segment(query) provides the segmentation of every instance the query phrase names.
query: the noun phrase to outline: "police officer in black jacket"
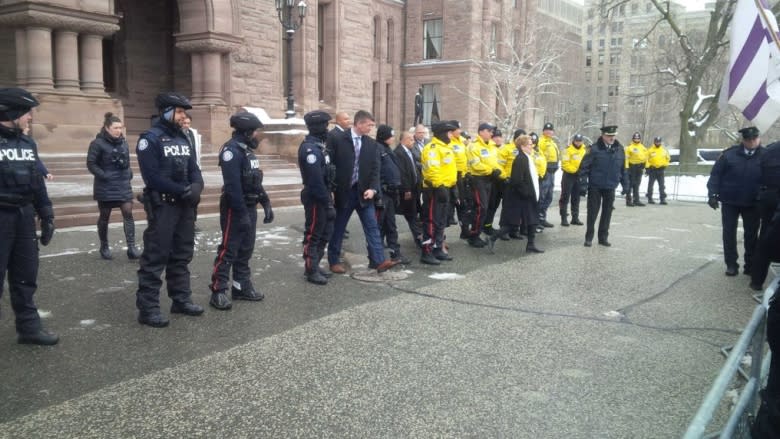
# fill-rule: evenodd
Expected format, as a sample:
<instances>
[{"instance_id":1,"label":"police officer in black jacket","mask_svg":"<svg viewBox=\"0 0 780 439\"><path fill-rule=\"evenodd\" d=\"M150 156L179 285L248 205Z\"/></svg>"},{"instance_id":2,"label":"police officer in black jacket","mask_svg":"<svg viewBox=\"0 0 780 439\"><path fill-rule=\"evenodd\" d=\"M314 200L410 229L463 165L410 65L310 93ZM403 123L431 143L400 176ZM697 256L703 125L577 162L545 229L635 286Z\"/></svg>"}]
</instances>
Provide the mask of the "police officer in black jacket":
<instances>
[{"instance_id":1,"label":"police officer in black jacket","mask_svg":"<svg viewBox=\"0 0 780 439\"><path fill-rule=\"evenodd\" d=\"M320 268L320 262L324 255L327 244L333 231L333 225L336 215L332 193L335 186L335 167L331 162L329 153L326 147L326 142L329 135L327 129L330 115L323 111L312 111L303 116L309 132L300 145L298 152L298 163L304 187L301 192L301 201L304 207L305 223L303 246L303 256L305 264L305 276L308 282L318 285L327 285L329 274Z\"/></svg>"},{"instance_id":2,"label":"police officer in black jacket","mask_svg":"<svg viewBox=\"0 0 780 439\"><path fill-rule=\"evenodd\" d=\"M139 284L136 304L139 311L138 322L154 327L166 327L170 322L160 311L159 299L162 271L166 272L167 290L172 302L170 312L196 316L203 314L203 307L192 303L189 264L192 260L194 247L194 207L199 201L203 185L201 173L197 165L194 147L181 129L181 124L191 106L187 98L174 92L166 92L158 95L154 100L160 116L151 128L140 135L136 150L138 162L145 186L143 200L149 223L144 233L144 247L138 272Z\"/></svg>"},{"instance_id":3,"label":"police officer in black jacket","mask_svg":"<svg viewBox=\"0 0 780 439\"><path fill-rule=\"evenodd\" d=\"M780 261L780 142L776 142L766 147L759 159L761 172L758 199L758 206L761 219L761 229L751 270L751 280L750 287L754 290L759 291L763 289L763 284L767 275L770 261Z\"/></svg>"},{"instance_id":4,"label":"police officer in black jacket","mask_svg":"<svg viewBox=\"0 0 780 439\"><path fill-rule=\"evenodd\" d=\"M224 184L220 201L220 224L222 232L222 240L218 247L210 287L212 293L209 304L218 310L228 310L233 306L227 295L227 289L230 283L230 274L232 266L233 279L231 294L233 300L261 301L265 294L255 290L251 281L249 261L253 253L256 238L257 204L262 205L265 213L263 224L271 223L274 218L270 200L262 185L263 175L258 158L252 153L259 145L259 130L263 126L255 114L243 111L230 117L230 125L234 130L232 137L221 149L219 159Z\"/></svg>"},{"instance_id":5,"label":"police officer in black jacket","mask_svg":"<svg viewBox=\"0 0 780 439\"><path fill-rule=\"evenodd\" d=\"M595 230L595 222L601 210L598 232L598 244L607 247L611 246L608 240L608 236L615 196L615 189L621 182L627 185L628 176L625 167L625 154L624 147L615 138L618 126L605 126L601 128L602 135L589 149L582 161L578 173L581 191L587 192L587 227L584 245L591 248Z\"/></svg>"},{"instance_id":6,"label":"police officer in black jacket","mask_svg":"<svg viewBox=\"0 0 780 439\"><path fill-rule=\"evenodd\" d=\"M713 166L707 185L708 191L708 204L716 210L721 202L722 232L722 236L727 276L736 276L739 270L736 233L738 220L742 215L744 235L744 274L750 274L752 266L752 259L756 246L760 223L760 217L756 201L758 194L760 174L760 157L764 149L760 144L759 130L753 126L739 130L743 138L741 144L735 145L724 151Z\"/></svg>"},{"instance_id":7,"label":"police officer in black jacket","mask_svg":"<svg viewBox=\"0 0 780 439\"><path fill-rule=\"evenodd\" d=\"M390 250L390 259L404 265L410 264L410 260L401 254L396 221L396 210L400 202L401 179L398 159L391 146L395 139L395 133L392 127L388 125L381 125L377 127L376 139L378 144L381 163L380 172L381 194L382 203L376 205L380 230L380 236Z\"/></svg>"},{"instance_id":8,"label":"police officer in black jacket","mask_svg":"<svg viewBox=\"0 0 780 439\"><path fill-rule=\"evenodd\" d=\"M43 176L37 169L37 147L33 139L22 133L31 123L31 109L40 104L27 90L19 88L2 88L0 92L0 234L0 295L3 287L5 274L8 272L10 298L16 319L17 342L21 344L55 345L58 341L58 336L43 330L40 318L33 299L37 286L39 251L36 240L35 213L40 218L41 232L40 243L45 246L51 241L54 231L52 204L48 196Z\"/></svg>"}]
</instances>

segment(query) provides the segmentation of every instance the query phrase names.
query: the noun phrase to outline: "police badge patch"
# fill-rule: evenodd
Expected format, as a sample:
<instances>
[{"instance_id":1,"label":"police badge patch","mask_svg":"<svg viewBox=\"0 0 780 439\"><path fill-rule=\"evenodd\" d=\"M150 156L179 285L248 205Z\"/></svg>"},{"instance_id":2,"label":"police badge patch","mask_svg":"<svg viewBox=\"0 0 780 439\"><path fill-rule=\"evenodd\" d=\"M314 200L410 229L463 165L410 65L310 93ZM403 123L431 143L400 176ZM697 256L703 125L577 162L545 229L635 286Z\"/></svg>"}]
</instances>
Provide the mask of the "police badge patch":
<instances>
[{"instance_id":1,"label":"police badge patch","mask_svg":"<svg viewBox=\"0 0 780 439\"><path fill-rule=\"evenodd\" d=\"M228 162L226 161L230 161L233 157L233 153L231 151L227 150L223 152L222 157L223 161Z\"/></svg>"},{"instance_id":2,"label":"police badge patch","mask_svg":"<svg viewBox=\"0 0 780 439\"><path fill-rule=\"evenodd\" d=\"M144 151L149 145L147 139L143 138L141 138L138 143L138 147L139 151Z\"/></svg>"},{"instance_id":3,"label":"police badge patch","mask_svg":"<svg viewBox=\"0 0 780 439\"><path fill-rule=\"evenodd\" d=\"M312 154L308 154L306 158L306 162L309 164L315 164L317 160L317 159L316 155Z\"/></svg>"}]
</instances>

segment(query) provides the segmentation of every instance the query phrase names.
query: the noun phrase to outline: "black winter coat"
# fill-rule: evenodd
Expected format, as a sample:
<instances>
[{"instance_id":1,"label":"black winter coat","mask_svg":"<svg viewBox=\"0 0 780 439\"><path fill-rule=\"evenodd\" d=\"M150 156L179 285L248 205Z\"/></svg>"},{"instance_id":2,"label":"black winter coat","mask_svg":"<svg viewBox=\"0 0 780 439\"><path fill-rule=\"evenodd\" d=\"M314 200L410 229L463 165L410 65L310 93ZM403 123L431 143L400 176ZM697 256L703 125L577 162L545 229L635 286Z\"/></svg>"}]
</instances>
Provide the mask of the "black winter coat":
<instances>
[{"instance_id":1,"label":"black winter coat","mask_svg":"<svg viewBox=\"0 0 780 439\"><path fill-rule=\"evenodd\" d=\"M500 226L518 226L524 224L531 226L538 224L538 197L533 184L532 177L529 166L529 159L526 154L520 151L514 160L510 177L507 181L503 193L503 199L502 210L500 218Z\"/></svg>"},{"instance_id":2,"label":"black winter coat","mask_svg":"<svg viewBox=\"0 0 780 439\"><path fill-rule=\"evenodd\" d=\"M131 201L133 196L131 182L133 175L130 165L129 149L124 137L114 138L107 133L105 129L101 129L89 147L87 159L87 168L94 175L93 198L98 201Z\"/></svg>"},{"instance_id":3,"label":"black winter coat","mask_svg":"<svg viewBox=\"0 0 780 439\"><path fill-rule=\"evenodd\" d=\"M759 146L751 157L746 154L744 147L740 143L724 151L713 166L707 185L709 196L717 195L719 200L723 203L738 206L752 206L756 204L761 174L760 158L764 151L764 147Z\"/></svg>"},{"instance_id":4,"label":"black winter coat","mask_svg":"<svg viewBox=\"0 0 780 439\"><path fill-rule=\"evenodd\" d=\"M351 190L351 180L355 158L354 144L351 136L352 130L329 137L327 141L327 148L331 155L331 162L336 166L336 177L335 204L337 208L344 208L347 204ZM359 200L361 206L365 206L369 201L362 199L362 195L367 189L373 189L378 195L380 191L380 166L381 162L378 145L373 138L363 135L361 139L361 148L358 163L358 179L357 186L358 192L361 196Z\"/></svg>"}]
</instances>

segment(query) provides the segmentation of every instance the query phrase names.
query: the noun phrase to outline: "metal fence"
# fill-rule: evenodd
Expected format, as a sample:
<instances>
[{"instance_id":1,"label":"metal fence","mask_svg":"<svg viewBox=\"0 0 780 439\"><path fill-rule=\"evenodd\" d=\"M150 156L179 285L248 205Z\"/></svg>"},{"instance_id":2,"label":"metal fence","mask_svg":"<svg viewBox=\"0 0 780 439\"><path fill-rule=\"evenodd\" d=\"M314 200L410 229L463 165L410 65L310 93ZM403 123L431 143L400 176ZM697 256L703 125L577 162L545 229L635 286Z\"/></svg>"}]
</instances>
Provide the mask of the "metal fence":
<instances>
[{"instance_id":1,"label":"metal fence","mask_svg":"<svg viewBox=\"0 0 780 439\"><path fill-rule=\"evenodd\" d=\"M765 382L769 367L770 353L766 348L766 319L769 299L775 294L780 284L780 275L777 275L765 291L761 303L756 307L750 320L736 344L732 347L723 367L688 427L683 439L714 438L750 438L750 426L758 406L758 392ZM707 429L718 428L712 426L718 412L724 405L728 405L727 394L733 384L744 380L740 375L742 362L748 355L751 357L750 370L746 375L747 381L739 391L739 396L736 402L728 412L728 417L718 431L707 434Z\"/></svg>"}]
</instances>

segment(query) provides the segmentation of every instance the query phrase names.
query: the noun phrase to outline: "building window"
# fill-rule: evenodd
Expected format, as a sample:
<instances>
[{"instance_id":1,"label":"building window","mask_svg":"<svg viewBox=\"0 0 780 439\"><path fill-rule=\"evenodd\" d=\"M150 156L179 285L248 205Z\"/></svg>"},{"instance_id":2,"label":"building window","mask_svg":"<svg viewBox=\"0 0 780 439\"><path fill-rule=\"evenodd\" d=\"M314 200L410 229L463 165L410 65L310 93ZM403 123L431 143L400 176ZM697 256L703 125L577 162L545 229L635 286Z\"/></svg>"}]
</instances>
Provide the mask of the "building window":
<instances>
[{"instance_id":1,"label":"building window","mask_svg":"<svg viewBox=\"0 0 780 439\"><path fill-rule=\"evenodd\" d=\"M619 7L618 11L618 15L622 17L624 17L626 13L626 6L625 4L621 4Z\"/></svg>"},{"instance_id":2,"label":"building window","mask_svg":"<svg viewBox=\"0 0 780 439\"><path fill-rule=\"evenodd\" d=\"M374 116L378 119L380 118L379 111L380 98L379 93L380 93L379 88L379 83L375 81L372 84L372 112Z\"/></svg>"},{"instance_id":3,"label":"building window","mask_svg":"<svg viewBox=\"0 0 780 439\"><path fill-rule=\"evenodd\" d=\"M608 96L614 97L618 96L618 86L610 86L608 90Z\"/></svg>"},{"instance_id":4,"label":"building window","mask_svg":"<svg viewBox=\"0 0 780 439\"><path fill-rule=\"evenodd\" d=\"M373 22L373 50L374 58L381 58L381 24L380 18L376 15Z\"/></svg>"},{"instance_id":5,"label":"building window","mask_svg":"<svg viewBox=\"0 0 780 439\"><path fill-rule=\"evenodd\" d=\"M422 84L423 94L423 124L427 126L431 126L431 123L440 121L439 108L441 104L439 90L439 84Z\"/></svg>"},{"instance_id":6,"label":"building window","mask_svg":"<svg viewBox=\"0 0 780 439\"><path fill-rule=\"evenodd\" d=\"M423 59L441 59L443 34L442 33L442 19L434 19L432 20L425 20L423 24L424 45L423 50Z\"/></svg>"},{"instance_id":7,"label":"building window","mask_svg":"<svg viewBox=\"0 0 780 439\"><path fill-rule=\"evenodd\" d=\"M602 22L599 26L599 35L603 36L606 32L606 23Z\"/></svg>"},{"instance_id":8,"label":"building window","mask_svg":"<svg viewBox=\"0 0 780 439\"><path fill-rule=\"evenodd\" d=\"M592 24L588 24L587 29L587 35L592 35L593 31L593 26Z\"/></svg>"},{"instance_id":9,"label":"building window","mask_svg":"<svg viewBox=\"0 0 780 439\"><path fill-rule=\"evenodd\" d=\"M388 20L387 23L387 62L392 64L394 53L394 24L392 20Z\"/></svg>"},{"instance_id":10,"label":"building window","mask_svg":"<svg viewBox=\"0 0 780 439\"><path fill-rule=\"evenodd\" d=\"M589 8L591 9L588 9L587 14L588 19L593 19L595 15L595 11L593 8Z\"/></svg>"},{"instance_id":11,"label":"building window","mask_svg":"<svg viewBox=\"0 0 780 439\"><path fill-rule=\"evenodd\" d=\"M597 74L597 80L601 81L602 79L603 81L603 71L598 71Z\"/></svg>"},{"instance_id":12,"label":"building window","mask_svg":"<svg viewBox=\"0 0 780 439\"><path fill-rule=\"evenodd\" d=\"M592 58L589 54L587 57L586 55L586 59L585 66L587 67L591 67Z\"/></svg>"},{"instance_id":13,"label":"building window","mask_svg":"<svg viewBox=\"0 0 780 439\"><path fill-rule=\"evenodd\" d=\"M605 49L605 38L604 40L603 38L599 40L599 50L602 51Z\"/></svg>"},{"instance_id":14,"label":"building window","mask_svg":"<svg viewBox=\"0 0 780 439\"><path fill-rule=\"evenodd\" d=\"M586 45L586 50L588 51L592 51L592 40L587 40Z\"/></svg>"},{"instance_id":15,"label":"building window","mask_svg":"<svg viewBox=\"0 0 780 439\"><path fill-rule=\"evenodd\" d=\"M392 117L391 86L389 82L385 85L385 119L389 124L392 120ZM395 140L399 140L398 138Z\"/></svg>"},{"instance_id":16,"label":"building window","mask_svg":"<svg viewBox=\"0 0 780 439\"><path fill-rule=\"evenodd\" d=\"M598 63L599 65L603 65L604 63L604 58L605 60L604 54L599 54L598 59Z\"/></svg>"},{"instance_id":17,"label":"building window","mask_svg":"<svg viewBox=\"0 0 780 439\"><path fill-rule=\"evenodd\" d=\"M490 37L489 50L489 54L488 54L491 59L495 59L497 56L497 27L496 23L492 23L490 31L491 31Z\"/></svg>"}]
</instances>

